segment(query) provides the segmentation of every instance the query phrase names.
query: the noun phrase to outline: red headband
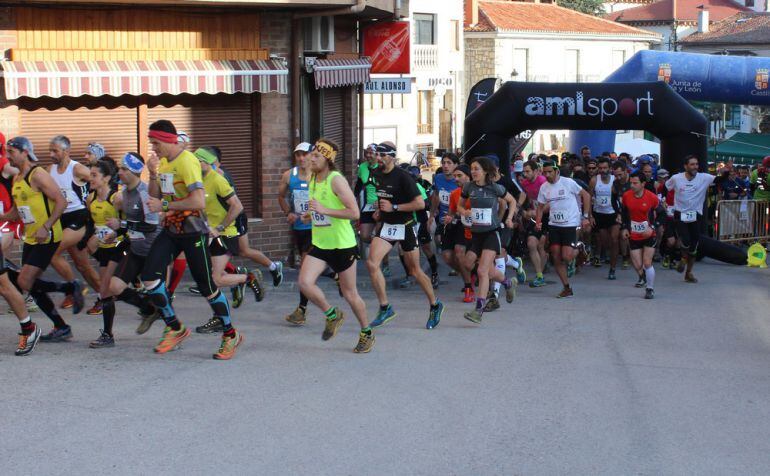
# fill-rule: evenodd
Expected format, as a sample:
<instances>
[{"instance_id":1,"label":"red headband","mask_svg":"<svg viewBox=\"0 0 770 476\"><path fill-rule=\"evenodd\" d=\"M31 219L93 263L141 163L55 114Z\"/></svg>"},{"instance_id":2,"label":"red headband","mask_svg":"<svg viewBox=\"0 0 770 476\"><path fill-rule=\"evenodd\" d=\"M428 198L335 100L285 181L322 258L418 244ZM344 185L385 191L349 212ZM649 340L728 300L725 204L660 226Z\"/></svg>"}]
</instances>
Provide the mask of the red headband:
<instances>
[{"instance_id":1,"label":"red headband","mask_svg":"<svg viewBox=\"0 0 770 476\"><path fill-rule=\"evenodd\" d=\"M153 138L166 143L175 144L178 142L178 138L177 134L156 130L150 130L148 134L149 138Z\"/></svg>"}]
</instances>

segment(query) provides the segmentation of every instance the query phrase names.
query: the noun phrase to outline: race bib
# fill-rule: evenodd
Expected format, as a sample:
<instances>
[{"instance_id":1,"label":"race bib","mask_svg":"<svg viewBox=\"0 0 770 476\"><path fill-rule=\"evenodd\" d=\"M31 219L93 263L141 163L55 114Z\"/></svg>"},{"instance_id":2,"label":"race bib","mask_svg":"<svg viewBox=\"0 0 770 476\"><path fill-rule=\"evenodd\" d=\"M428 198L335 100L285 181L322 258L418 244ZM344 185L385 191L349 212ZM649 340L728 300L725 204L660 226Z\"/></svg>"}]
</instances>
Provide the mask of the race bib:
<instances>
[{"instance_id":1,"label":"race bib","mask_svg":"<svg viewBox=\"0 0 770 476\"><path fill-rule=\"evenodd\" d=\"M462 216L461 220L463 225L466 227L470 227L473 225L473 221L472 216Z\"/></svg>"},{"instance_id":2,"label":"race bib","mask_svg":"<svg viewBox=\"0 0 770 476\"><path fill-rule=\"evenodd\" d=\"M697 217L697 212L693 210L689 210L691 211L687 211L681 212L680 217L681 215L681 221L685 223L691 223L696 221Z\"/></svg>"},{"instance_id":3,"label":"race bib","mask_svg":"<svg viewBox=\"0 0 770 476\"><path fill-rule=\"evenodd\" d=\"M649 223L647 221L639 222L635 221L631 221L631 232L638 234L647 234L650 229Z\"/></svg>"},{"instance_id":4,"label":"race bib","mask_svg":"<svg viewBox=\"0 0 770 476\"><path fill-rule=\"evenodd\" d=\"M30 224L35 222L35 219L33 215L29 206L18 206L17 209L23 223L26 224Z\"/></svg>"},{"instance_id":5,"label":"race bib","mask_svg":"<svg viewBox=\"0 0 770 476\"><path fill-rule=\"evenodd\" d=\"M597 196L596 199L597 206L602 207L606 207L610 205L610 197L608 196Z\"/></svg>"},{"instance_id":6,"label":"race bib","mask_svg":"<svg viewBox=\"0 0 770 476\"><path fill-rule=\"evenodd\" d=\"M492 225L492 208L472 208L471 211L472 224L477 225Z\"/></svg>"},{"instance_id":7,"label":"race bib","mask_svg":"<svg viewBox=\"0 0 770 476\"><path fill-rule=\"evenodd\" d=\"M312 224L314 227L318 227L331 226L331 222L330 218L325 215L319 213L314 211L311 211Z\"/></svg>"},{"instance_id":8,"label":"race bib","mask_svg":"<svg viewBox=\"0 0 770 476\"><path fill-rule=\"evenodd\" d=\"M143 240L146 238L145 237L144 233L137 231L132 230L128 230L128 236L130 240Z\"/></svg>"},{"instance_id":9,"label":"race bib","mask_svg":"<svg viewBox=\"0 0 770 476\"><path fill-rule=\"evenodd\" d=\"M374 204L367 204L363 207L362 212L367 213L373 212L375 211L375 207Z\"/></svg>"},{"instance_id":10,"label":"race bib","mask_svg":"<svg viewBox=\"0 0 770 476\"><path fill-rule=\"evenodd\" d=\"M549 215L549 221L555 223L566 223L567 221L567 216L565 211L551 211Z\"/></svg>"},{"instance_id":11,"label":"race bib","mask_svg":"<svg viewBox=\"0 0 770 476\"><path fill-rule=\"evenodd\" d=\"M113 234L113 230L110 228L106 226L97 226L95 232L97 238L100 242L104 243L107 238Z\"/></svg>"},{"instance_id":12,"label":"race bib","mask_svg":"<svg viewBox=\"0 0 770 476\"><path fill-rule=\"evenodd\" d=\"M294 212L298 214L303 214L307 212L309 208L309 192L306 190L293 190L293 198Z\"/></svg>"},{"instance_id":13,"label":"race bib","mask_svg":"<svg viewBox=\"0 0 770 476\"><path fill-rule=\"evenodd\" d=\"M448 205L450 200L450 192L449 192L445 190L439 190L438 195L439 193L439 200L442 205Z\"/></svg>"},{"instance_id":14,"label":"race bib","mask_svg":"<svg viewBox=\"0 0 770 476\"><path fill-rule=\"evenodd\" d=\"M669 207L667 208L666 209L666 213L668 217L674 217L674 209L673 207Z\"/></svg>"},{"instance_id":15,"label":"race bib","mask_svg":"<svg viewBox=\"0 0 770 476\"><path fill-rule=\"evenodd\" d=\"M174 182L174 173L160 173L159 176L161 192L166 195L175 195Z\"/></svg>"},{"instance_id":16,"label":"race bib","mask_svg":"<svg viewBox=\"0 0 770 476\"><path fill-rule=\"evenodd\" d=\"M399 241L404 240L405 236L405 224L389 224L385 224L384 223L380 232L380 237L387 240L394 241Z\"/></svg>"},{"instance_id":17,"label":"race bib","mask_svg":"<svg viewBox=\"0 0 770 476\"><path fill-rule=\"evenodd\" d=\"M60 189L63 196L67 202L68 205L72 205L77 203L79 200L77 196L74 191L74 190L63 188L61 189Z\"/></svg>"}]
</instances>

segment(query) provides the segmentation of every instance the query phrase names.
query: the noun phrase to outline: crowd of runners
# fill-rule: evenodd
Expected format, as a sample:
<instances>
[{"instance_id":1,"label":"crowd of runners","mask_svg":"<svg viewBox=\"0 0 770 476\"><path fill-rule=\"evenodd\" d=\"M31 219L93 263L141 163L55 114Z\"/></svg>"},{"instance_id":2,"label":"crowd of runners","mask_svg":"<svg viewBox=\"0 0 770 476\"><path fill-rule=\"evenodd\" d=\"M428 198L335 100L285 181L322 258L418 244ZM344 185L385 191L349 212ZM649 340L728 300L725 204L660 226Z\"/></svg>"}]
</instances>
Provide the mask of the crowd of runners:
<instances>
[{"instance_id":1,"label":"crowd of runners","mask_svg":"<svg viewBox=\"0 0 770 476\"><path fill-rule=\"evenodd\" d=\"M594 158L585 147L578 158L531 155L527 161L515 160L509 174L499 169L499 157L445 154L437 171L427 181L419 167L398 163L395 143L387 142L366 146L353 188L334 165L339 148L333 141L321 138L312 144L303 142L293 150L294 165L282 175L277 195L300 256L298 304L285 321L296 326L304 325L310 301L325 314L324 340L334 338L346 317L316 283L323 276L333 277L361 327L355 353L369 353L375 342L374 330L397 317L398 301L390 299L385 280L392 275L390 254L397 254L406 274L399 287L419 286L428 302L426 329L439 327L445 306L438 296L440 266L462 279L462 291L442 291L443 300L470 304L463 317L480 325L484 314L500 309L500 292L508 303L514 302L518 286L527 283L524 258L534 273L530 288L547 286L544 274L551 265L562 285L555 297L568 299L575 294L569 280L584 266L608 266L607 279L616 280L616 266L633 266L646 299L654 299L655 261L684 273L685 282L697 283L693 272L703 220L704 201L715 176L699 172L698 157L685 157L683 172L671 175L652 160L639 160L607 154ZM75 315L85 310L84 287L64 257L65 252L97 298L87 314L102 316L103 328L90 348L114 347L113 326L118 302L135 307L142 318L136 332L144 335L158 319L165 325L154 352L162 354L175 349L192 334L178 317L173 305L176 288L187 268L196 284L189 290L207 299L213 317L195 328L196 333L222 333L215 359L231 360L244 338L232 321L233 309L241 306L248 288L259 303L265 296L260 265L270 273L273 287L283 282L283 267L249 246L246 216L219 148L214 145L188 150L189 136L164 119L149 125L150 154L146 159L132 151L115 160L97 143L88 144L83 164L73 159L69 138L57 135L48 143L51 166L41 167L33 145L25 136L4 141L0 150L2 249L7 258L15 238L23 241L21 266L1 258L0 291L21 326L16 355L29 355L39 342L71 341L73 332L58 310L70 308ZM357 260L364 260L379 307L372 321L357 288ZM53 328L46 334L29 316L37 308L51 320ZM231 264L233 256L253 262L251 269ZM54 280L43 274L50 265L62 279ZM65 297L57 307L49 294L60 293ZM425 255L431 276L423 270L420 255Z\"/></svg>"}]
</instances>

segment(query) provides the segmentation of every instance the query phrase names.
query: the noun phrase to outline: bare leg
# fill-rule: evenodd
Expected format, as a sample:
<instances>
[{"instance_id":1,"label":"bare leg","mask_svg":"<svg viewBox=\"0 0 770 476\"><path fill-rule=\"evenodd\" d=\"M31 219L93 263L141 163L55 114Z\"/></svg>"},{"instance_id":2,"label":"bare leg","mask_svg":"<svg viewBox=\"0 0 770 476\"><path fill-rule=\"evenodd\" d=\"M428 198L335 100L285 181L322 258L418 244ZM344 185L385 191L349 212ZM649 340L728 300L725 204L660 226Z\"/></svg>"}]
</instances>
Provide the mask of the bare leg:
<instances>
[{"instance_id":1,"label":"bare leg","mask_svg":"<svg viewBox=\"0 0 770 476\"><path fill-rule=\"evenodd\" d=\"M344 297L351 307L362 329L369 327L366 306L363 300L357 291L356 278L357 273L355 263L347 269L339 274L340 286Z\"/></svg>"},{"instance_id":2,"label":"bare leg","mask_svg":"<svg viewBox=\"0 0 770 476\"><path fill-rule=\"evenodd\" d=\"M366 263L375 292L380 305L383 306L388 304L388 300L386 290L385 279L380 268L380 265L384 257L389 253L392 248L392 244L385 240L375 236L372 240L368 257Z\"/></svg>"},{"instance_id":3,"label":"bare leg","mask_svg":"<svg viewBox=\"0 0 770 476\"><path fill-rule=\"evenodd\" d=\"M415 249L415 250L404 252L404 259L410 275L414 277L416 281L423 291L428 299L430 305L436 304L436 299L430 279L422 270L419 263L419 250Z\"/></svg>"},{"instance_id":4,"label":"bare leg","mask_svg":"<svg viewBox=\"0 0 770 476\"><path fill-rule=\"evenodd\" d=\"M225 287L232 287L246 282L247 276L244 274L230 274L225 271L226 266L230 260L230 256L226 254L224 255L211 257L212 267L212 278L215 284L218 288Z\"/></svg>"},{"instance_id":5,"label":"bare leg","mask_svg":"<svg viewBox=\"0 0 770 476\"><path fill-rule=\"evenodd\" d=\"M569 286L565 261L563 260L562 249L566 248L559 245L551 245L551 255L553 259L554 265L556 272L562 283L565 287Z\"/></svg>"},{"instance_id":6,"label":"bare leg","mask_svg":"<svg viewBox=\"0 0 770 476\"><path fill-rule=\"evenodd\" d=\"M317 280L325 270L327 266L326 262L312 256L307 256L303 261L298 280L301 292L312 302L324 312L325 312L331 307L320 287L316 285Z\"/></svg>"}]
</instances>

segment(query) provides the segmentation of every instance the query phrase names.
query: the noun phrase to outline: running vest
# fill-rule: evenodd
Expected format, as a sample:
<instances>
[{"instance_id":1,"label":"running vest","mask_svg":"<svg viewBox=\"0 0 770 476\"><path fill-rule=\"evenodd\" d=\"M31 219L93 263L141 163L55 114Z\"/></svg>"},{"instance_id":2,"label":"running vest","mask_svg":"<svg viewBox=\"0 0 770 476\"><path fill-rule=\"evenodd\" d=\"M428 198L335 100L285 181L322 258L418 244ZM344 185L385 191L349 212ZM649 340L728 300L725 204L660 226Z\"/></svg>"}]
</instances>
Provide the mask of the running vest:
<instances>
[{"instance_id":1,"label":"running vest","mask_svg":"<svg viewBox=\"0 0 770 476\"><path fill-rule=\"evenodd\" d=\"M123 195L122 208L127 222L128 236L130 243L131 253L139 256L147 256L150 248L153 242L160 232L160 221L159 214L150 211L146 206L149 196L148 185L141 181L135 188L130 190L126 187L122 191Z\"/></svg>"},{"instance_id":2,"label":"running vest","mask_svg":"<svg viewBox=\"0 0 770 476\"><path fill-rule=\"evenodd\" d=\"M113 243L105 243L102 241L104 234L114 231L106 225L109 218L115 218L119 219L120 215L118 211L114 206L114 197L116 192L110 192L106 200L100 200L96 195L96 191L93 191L94 196L88 207L90 215L94 223L95 229L95 234L97 238L99 248L115 248L122 240L122 236L118 236Z\"/></svg>"},{"instance_id":3,"label":"running vest","mask_svg":"<svg viewBox=\"0 0 770 476\"><path fill-rule=\"evenodd\" d=\"M301 218L308 210L309 193L308 186L308 182L301 179L299 175L299 168L295 167L291 169L289 181L289 188L290 194L289 198L292 211L299 216L293 225L293 230L312 230L312 224L302 222Z\"/></svg>"},{"instance_id":4,"label":"running vest","mask_svg":"<svg viewBox=\"0 0 770 476\"><path fill-rule=\"evenodd\" d=\"M615 211L612 205L612 186L615 179L613 175L609 175L610 179L609 184L605 184L602 180L600 175L597 175L596 184L594 190L595 195L593 209L596 213L607 214L614 214Z\"/></svg>"},{"instance_id":5,"label":"running vest","mask_svg":"<svg viewBox=\"0 0 770 476\"><path fill-rule=\"evenodd\" d=\"M335 249L347 249L357 246L356 237L349 220L325 216L315 212L311 212L312 222L312 245L318 248L326 250ZM338 172L332 170L323 182L316 182L314 177L310 186L310 200L315 199L326 208L340 210L345 208L341 201L333 192L331 182L334 177L342 175Z\"/></svg>"},{"instance_id":6,"label":"running vest","mask_svg":"<svg viewBox=\"0 0 770 476\"><path fill-rule=\"evenodd\" d=\"M32 174L36 173L40 166L34 166L24 178L18 176L14 182L12 188L12 195L21 219L24 224L24 235L23 239L26 244L34 245L39 243L35 239L35 233L48 220L55 205L53 201L47 197L41 191L37 191L33 189L30 182ZM62 231L61 224L58 219L54 224L49 234L50 238L46 243L57 243L61 241Z\"/></svg>"},{"instance_id":7,"label":"running vest","mask_svg":"<svg viewBox=\"0 0 770 476\"><path fill-rule=\"evenodd\" d=\"M85 198L88 193L88 184L79 185L75 183L74 170L77 162L71 160L63 173L59 173L55 164L51 167L50 174L56 183L67 202L67 206L62 214L65 214L80 210L85 208Z\"/></svg>"}]
</instances>

